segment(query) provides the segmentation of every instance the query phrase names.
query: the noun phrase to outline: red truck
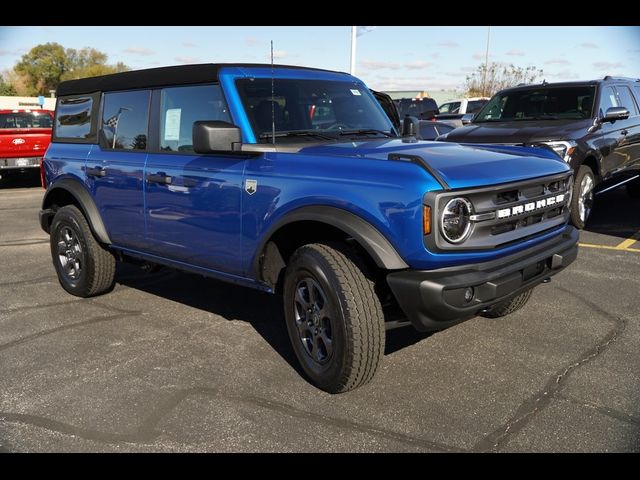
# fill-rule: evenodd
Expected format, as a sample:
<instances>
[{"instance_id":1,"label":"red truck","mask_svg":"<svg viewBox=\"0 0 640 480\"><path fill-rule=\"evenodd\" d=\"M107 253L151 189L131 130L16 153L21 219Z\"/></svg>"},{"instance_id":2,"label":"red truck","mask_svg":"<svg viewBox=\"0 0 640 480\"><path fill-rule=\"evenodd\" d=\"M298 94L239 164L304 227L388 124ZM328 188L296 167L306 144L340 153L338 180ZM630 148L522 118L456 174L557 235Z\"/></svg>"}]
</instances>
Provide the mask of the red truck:
<instances>
[{"instance_id":1,"label":"red truck","mask_svg":"<svg viewBox=\"0 0 640 480\"><path fill-rule=\"evenodd\" d=\"M43 156L50 142L52 131L53 112L48 110L27 110L13 109L11 110L0 110L0 178L15 174L24 174L30 171L37 171Z\"/></svg>"}]
</instances>

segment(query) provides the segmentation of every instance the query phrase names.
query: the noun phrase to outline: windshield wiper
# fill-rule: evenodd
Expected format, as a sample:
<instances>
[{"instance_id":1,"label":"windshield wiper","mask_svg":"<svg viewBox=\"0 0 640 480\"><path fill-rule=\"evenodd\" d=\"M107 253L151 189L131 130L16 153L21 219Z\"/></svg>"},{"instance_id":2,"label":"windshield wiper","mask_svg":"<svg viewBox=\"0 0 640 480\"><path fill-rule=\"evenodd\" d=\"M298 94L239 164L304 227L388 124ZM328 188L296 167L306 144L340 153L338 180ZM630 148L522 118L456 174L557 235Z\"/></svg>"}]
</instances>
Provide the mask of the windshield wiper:
<instances>
[{"instance_id":1,"label":"windshield wiper","mask_svg":"<svg viewBox=\"0 0 640 480\"><path fill-rule=\"evenodd\" d=\"M280 131L275 133L275 138L284 137L292 137L307 136L311 136L328 140L335 140L336 137L331 136L312 130L295 130L293 131ZM259 135L260 139L272 138L274 136L272 132L264 132Z\"/></svg>"},{"instance_id":2,"label":"windshield wiper","mask_svg":"<svg viewBox=\"0 0 640 480\"><path fill-rule=\"evenodd\" d=\"M552 115L541 115L539 116L525 117L513 119L516 121L520 121L539 120L557 120L560 118L559 117Z\"/></svg>"},{"instance_id":3,"label":"windshield wiper","mask_svg":"<svg viewBox=\"0 0 640 480\"><path fill-rule=\"evenodd\" d=\"M385 131L374 129L356 129L354 130L343 130L339 131L339 135L342 136L354 135L358 135L363 134L361 135L381 134L387 137L393 137L395 136Z\"/></svg>"}]
</instances>

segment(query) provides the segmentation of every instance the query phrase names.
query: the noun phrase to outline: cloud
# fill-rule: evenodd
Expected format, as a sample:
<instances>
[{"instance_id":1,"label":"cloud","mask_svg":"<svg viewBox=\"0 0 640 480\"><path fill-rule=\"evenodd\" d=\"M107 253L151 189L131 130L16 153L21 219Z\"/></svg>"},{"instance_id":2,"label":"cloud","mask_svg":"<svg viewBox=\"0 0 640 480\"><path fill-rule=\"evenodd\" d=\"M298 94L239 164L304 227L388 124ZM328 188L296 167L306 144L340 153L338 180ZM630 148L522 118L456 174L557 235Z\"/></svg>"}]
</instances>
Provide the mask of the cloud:
<instances>
[{"instance_id":1,"label":"cloud","mask_svg":"<svg viewBox=\"0 0 640 480\"><path fill-rule=\"evenodd\" d=\"M608 70L622 68L625 66L620 62L616 62L601 61L597 62L594 62L593 65L594 68L602 70Z\"/></svg>"},{"instance_id":2,"label":"cloud","mask_svg":"<svg viewBox=\"0 0 640 480\"><path fill-rule=\"evenodd\" d=\"M525 52L521 50L517 49L511 49L505 53L505 55L510 56L525 56Z\"/></svg>"},{"instance_id":3,"label":"cloud","mask_svg":"<svg viewBox=\"0 0 640 480\"><path fill-rule=\"evenodd\" d=\"M0 56L18 56L24 54L27 50L23 48L19 48L14 50L0 49Z\"/></svg>"},{"instance_id":4,"label":"cloud","mask_svg":"<svg viewBox=\"0 0 640 480\"><path fill-rule=\"evenodd\" d=\"M472 55L472 57L473 59L478 60L484 60L486 55L485 53L477 52Z\"/></svg>"},{"instance_id":5,"label":"cloud","mask_svg":"<svg viewBox=\"0 0 640 480\"><path fill-rule=\"evenodd\" d=\"M196 43L195 45L194 43L189 41L186 41L182 43L182 46L186 48L192 48L196 47Z\"/></svg>"},{"instance_id":6,"label":"cloud","mask_svg":"<svg viewBox=\"0 0 640 480\"><path fill-rule=\"evenodd\" d=\"M545 65L568 65L572 64L568 60L560 58L553 58L544 62Z\"/></svg>"},{"instance_id":7,"label":"cloud","mask_svg":"<svg viewBox=\"0 0 640 480\"><path fill-rule=\"evenodd\" d=\"M400 68L400 64L392 62L387 62L371 60L364 60L360 62L359 61L359 65L365 69L371 70L388 69L396 69Z\"/></svg>"},{"instance_id":8,"label":"cloud","mask_svg":"<svg viewBox=\"0 0 640 480\"><path fill-rule=\"evenodd\" d=\"M450 40L446 41L440 42L436 45L440 47L451 48L456 48L460 46L457 42Z\"/></svg>"},{"instance_id":9,"label":"cloud","mask_svg":"<svg viewBox=\"0 0 640 480\"><path fill-rule=\"evenodd\" d=\"M123 52L133 54L145 56L150 56L155 54L156 52L150 49L143 47L128 47L123 50Z\"/></svg>"},{"instance_id":10,"label":"cloud","mask_svg":"<svg viewBox=\"0 0 640 480\"><path fill-rule=\"evenodd\" d=\"M573 70L569 69L565 69L554 73L545 73L545 76L561 80L568 80L576 78L576 72Z\"/></svg>"},{"instance_id":11,"label":"cloud","mask_svg":"<svg viewBox=\"0 0 640 480\"><path fill-rule=\"evenodd\" d=\"M245 44L248 46L254 46L262 42L259 41L259 40L254 37L246 37L245 40Z\"/></svg>"},{"instance_id":12,"label":"cloud","mask_svg":"<svg viewBox=\"0 0 640 480\"><path fill-rule=\"evenodd\" d=\"M376 77L376 81L368 82L375 90L414 90L432 92L442 90L454 90L460 86L454 83L447 83L435 81L430 77L411 78L407 77L387 77L382 76Z\"/></svg>"},{"instance_id":13,"label":"cloud","mask_svg":"<svg viewBox=\"0 0 640 480\"><path fill-rule=\"evenodd\" d=\"M598 49L599 47L597 44L589 42L584 42L579 45L579 47L580 47L588 49Z\"/></svg>"},{"instance_id":14,"label":"cloud","mask_svg":"<svg viewBox=\"0 0 640 480\"><path fill-rule=\"evenodd\" d=\"M175 61L176 61L183 64L188 64L199 63L200 59L196 57L186 56L179 56L175 57Z\"/></svg>"},{"instance_id":15,"label":"cloud","mask_svg":"<svg viewBox=\"0 0 640 480\"><path fill-rule=\"evenodd\" d=\"M292 56L285 50L274 50L273 52L273 56L274 60L284 59L284 58ZM269 52L268 57L270 60L270 54Z\"/></svg>"},{"instance_id":16,"label":"cloud","mask_svg":"<svg viewBox=\"0 0 640 480\"><path fill-rule=\"evenodd\" d=\"M404 64L405 68L410 69L423 69L428 67L433 64L430 62L423 61L419 60L414 61L408 62Z\"/></svg>"},{"instance_id":17,"label":"cloud","mask_svg":"<svg viewBox=\"0 0 640 480\"><path fill-rule=\"evenodd\" d=\"M434 53L429 56L433 59L437 59L440 58L440 54L438 53Z\"/></svg>"},{"instance_id":18,"label":"cloud","mask_svg":"<svg viewBox=\"0 0 640 480\"><path fill-rule=\"evenodd\" d=\"M466 73L471 73L477 71L477 67L469 66L462 66L464 67L460 67L460 71Z\"/></svg>"}]
</instances>

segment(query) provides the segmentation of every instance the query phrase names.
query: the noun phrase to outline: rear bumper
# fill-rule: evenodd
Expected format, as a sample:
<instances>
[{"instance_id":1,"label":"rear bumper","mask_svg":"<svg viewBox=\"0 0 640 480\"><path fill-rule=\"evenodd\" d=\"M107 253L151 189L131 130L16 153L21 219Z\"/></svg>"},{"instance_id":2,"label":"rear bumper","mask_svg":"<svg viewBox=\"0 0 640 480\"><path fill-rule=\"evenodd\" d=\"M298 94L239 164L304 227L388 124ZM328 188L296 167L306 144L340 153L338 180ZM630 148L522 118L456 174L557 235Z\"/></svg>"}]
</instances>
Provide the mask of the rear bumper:
<instances>
[{"instance_id":1,"label":"rear bumper","mask_svg":"<svg viewBox=\"0 0 640 480\"><path fill-rule=\"evenodd\" d=\"M577 255L578 230L568 225L562 234L544 243L513 255L482 263L429 271L404 271L387 274L387 281L399 304L415 328L421 331L439 330L473 317L499 303L531 288L561 271L574 261ZM469 287L473 287L473 298L469 301L465 301L465 292Z\"/></svg>"}]
</instances>

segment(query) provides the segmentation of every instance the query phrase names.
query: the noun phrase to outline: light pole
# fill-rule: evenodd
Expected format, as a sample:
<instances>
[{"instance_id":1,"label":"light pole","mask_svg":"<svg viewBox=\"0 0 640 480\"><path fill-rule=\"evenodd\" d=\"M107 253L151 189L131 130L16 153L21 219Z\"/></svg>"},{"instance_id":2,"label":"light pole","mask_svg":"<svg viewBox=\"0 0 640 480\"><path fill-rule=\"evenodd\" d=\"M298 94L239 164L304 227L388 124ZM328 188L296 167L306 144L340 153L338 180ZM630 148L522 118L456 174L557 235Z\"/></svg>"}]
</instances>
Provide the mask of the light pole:
<instances>
[{"instance_id":1,"label":"light pole","mask_svg":"<svg viewBox=\"0 0 640 480\"><path fill-rule=\"evenodd\" d=\"M351 54L350 69L350 73L351 75L355 75L355 64L356 44L357 30L357 26L352 26L351 29Z\"/></svg>"},{"instance_id":2,"label":"light pole","mask_svg":"<svg viewBox=\"0 0 640 480\"><path fill-rule=\"evenodd\" d=\"M132 109L128 107L120 107L115 117L115 123L113 140L112 145L112 149L115 149L115 145L117 136L117 131L119 122L119 118L123 111L131 111Z\"/></svg>"},{"instance_id":3,"label":"light pole","mask_svg":"<svg viewBox=\"0 0 640 480\"><path fill-rule=\"evenodd\" d=\"M488 26L487 37L486 51L485 60L484 71L483 80L482 95L486 97L486 82L488 66L489 47L490 35L490 26Z\"/></svg>"}]
</instances>

